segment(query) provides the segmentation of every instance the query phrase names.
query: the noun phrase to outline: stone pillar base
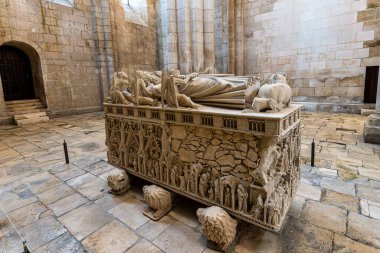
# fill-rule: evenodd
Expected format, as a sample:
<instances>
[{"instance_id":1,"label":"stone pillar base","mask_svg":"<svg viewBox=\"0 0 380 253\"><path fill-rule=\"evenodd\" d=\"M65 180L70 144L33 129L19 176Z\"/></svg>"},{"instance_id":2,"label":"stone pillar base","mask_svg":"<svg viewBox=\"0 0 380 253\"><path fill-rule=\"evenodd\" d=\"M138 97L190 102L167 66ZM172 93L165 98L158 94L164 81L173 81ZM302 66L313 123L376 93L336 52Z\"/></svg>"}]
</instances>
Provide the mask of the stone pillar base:
<instances>
[{"instance_id":1,"label":"stone pillar base","mask_svg":"<svg viewBox=\"0 0 380 253\"><path fill-rule=\"evenodd\" d=\"M372 114L368 117L368 121L366 122L365 122L363 135L364 137L364 142L368 143L379 144L380 144L380 114Z\"/></svg>"}]
</instances>

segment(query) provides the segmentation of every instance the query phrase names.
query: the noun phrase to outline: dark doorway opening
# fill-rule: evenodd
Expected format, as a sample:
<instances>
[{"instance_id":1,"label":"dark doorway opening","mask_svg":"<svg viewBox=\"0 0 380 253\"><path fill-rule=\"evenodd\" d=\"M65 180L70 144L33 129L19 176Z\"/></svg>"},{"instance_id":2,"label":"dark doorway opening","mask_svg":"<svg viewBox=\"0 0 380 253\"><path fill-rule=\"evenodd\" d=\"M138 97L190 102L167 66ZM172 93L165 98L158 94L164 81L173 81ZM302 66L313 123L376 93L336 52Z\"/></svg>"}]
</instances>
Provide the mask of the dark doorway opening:
<instances>
[{"instance_id":1,"label":"dark doorway opening","mask_svg":"<svg viewBox=\"0 0 380 253\"><path fill-rule=\"evenodd\" d=\"M377 86L379 74L379 66L371 66L366 68L365 88L364 95L364 103L376 103Z\"/></svg>"},{"instance_id":2,"label":"dark doorway opening","mask_svg":"<svg viewBox=\"0 0 380 253\"><path fill-rule=\"evenodd\" d=\"M31 65L31 62L27 54L24 53L21 49L11 46L0 46L0 74L3 88L4 98L5 101L16 100L31 99L35 98L35 94L33 80Z\"/></svg>"}]
</instances>

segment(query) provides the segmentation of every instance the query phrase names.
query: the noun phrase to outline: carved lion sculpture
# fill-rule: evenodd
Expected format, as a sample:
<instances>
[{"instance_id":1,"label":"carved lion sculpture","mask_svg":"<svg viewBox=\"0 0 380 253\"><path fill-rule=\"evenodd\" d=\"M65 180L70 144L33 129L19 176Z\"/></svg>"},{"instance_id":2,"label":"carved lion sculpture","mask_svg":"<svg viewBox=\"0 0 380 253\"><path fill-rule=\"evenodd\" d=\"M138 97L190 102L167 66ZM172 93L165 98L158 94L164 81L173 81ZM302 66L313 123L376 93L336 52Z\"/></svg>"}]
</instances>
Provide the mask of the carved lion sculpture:
<instances>
[{"instance_id":1,"label":"carved lion sculpture","mask_svg":"<svg viewBox=\"0 0 380 253\"><path fill-rule=\"evenodd\" d=\"M148 186L144 186L143 189L144 198L146 202L152 210L153 209L157 211L154 213L152 218L157 219L161 218L168 210L170 210L172 203L173 194L166 190L162 188L155 185L152 185Z\"/></svg>"},{"instance_id":2,"label":"carved lion sculpture","mask_svg":"<svg viewBox=\"0 0 380 253\"><path fill-rule=\"evenodd\" d=\"M285 107L288 107L291 101L292 93L290 86L286 82L286 76L277 74L272 76L269 84L265 84L259 88L257 97L254 98L252 105L252 109L257 112L267 110L278 111Z\"/></svg>"},{"instance_id":3,"label":"carved lion sculpture","mask_svg":"<svg viewBox=\"0 0 380 253\"><path fill-rule=\"evenodd\" d=\"M120 171L120 172L114 175L111 175L107 177L108 185L110 186L111 190L109 191L111 194L118 195L122 194L128 191L131 187L130 181L128 176L126 172L124 171Z\"/></svg>"},{"instance_id":4,"label":"carved lion sculpture","mask_svg":"<svg viewBox=\"0 0 380 253\"><path fill-rule=\"evenodd\" d=\"M222 251L226 251L233 241L236 235L237 229L237 221L231 218L229 214L223 209L217 206L214 206L206 208L199 208L197 211L197 215L202 226L202 230L207 239L213 242L217 245L218 249Z\"/></svg>"}]
</instances>

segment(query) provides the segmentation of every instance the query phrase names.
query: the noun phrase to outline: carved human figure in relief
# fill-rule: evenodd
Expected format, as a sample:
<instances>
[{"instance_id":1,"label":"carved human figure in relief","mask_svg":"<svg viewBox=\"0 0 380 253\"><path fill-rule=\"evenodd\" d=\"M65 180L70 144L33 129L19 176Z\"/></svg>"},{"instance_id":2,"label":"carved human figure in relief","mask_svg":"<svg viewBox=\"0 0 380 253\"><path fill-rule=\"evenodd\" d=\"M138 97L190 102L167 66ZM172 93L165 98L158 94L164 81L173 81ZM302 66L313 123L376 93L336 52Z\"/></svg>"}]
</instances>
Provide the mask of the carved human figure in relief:
<instances>
[{"instance_id":1,"label":"carved human figure in relief","mask_svg":"<svg viewBox=\"0 0 380 253\"><path fill-rule=\"evenodd\" d=\"M284 108L289 106L292 96L292 92L290 86L286 82L286 77L283 75L276 74L271 76L270 83L262 85L260 88L257 95L254 99L252 105L252 109L257 112L268 110L276 112Z\"/></svg>"},{"instance_id":2,"label":"carved human figure in relief","mask_svg":"<svg viewBox=\"0 0 380 253\"><path fill-rule=\"evenodd\" d=\"M260 86L259 81L256 77L249 78L227 77L201 76L197 73L192 73L184 78L180 75L178 70L172 70L167 75L167 71L150 73L142 71L137 71L137 76L145 81L143 86L140 86L140 96L145 96L149 98L166 100L171 107L184 106L182 107L199 108L198 104L229 108L239 109L250 108L254 97L256 96ZM158 83L157 77L162 76L161 83ZM169 74L173 77L168 77Z\"/></svg>"},{"instance_id":3,"label":"carved human figure in relief","mask_svg":"<svg viewBox=\"0 0 380 253\"><path fill-rule=\"evenodd\" d=\"M256 204L252 205L252 207L251 212L253 217L257 219L259 219L261 218L261 214L264 207L264 205L263 200L261 195L259 195L256 200Z\"/></svg>"},{"instance_id":4,"label":"carved human figure in relief","mask_svg":"<svg viewBox=\"0 0 380 253\"><path fill-rule=\"evenodd\" d=\"M238 199L238 211L243 212L247 212L247 204L248 194L243 185L239 183L237 191Z\"/></svg>"},{"instance_id":5,"label":"carved human figure in relief","mask_svg":"<svg viewBox=\"0 0 380 253\"><path fill-rule=\"evenodd\" d=\"M227 207L231 207L231 191L229 186L227 186L225 191L225 195L224 197L225 201L224 205Z\"/></svg>"},{"instance_id":6,"label":"carved human figure in relief","mask_svg":"<svg viewBox=\"0 0 380 253\"><path fill-rule=\"evenodd\" d=\"M202 174L200 179L199 186L199 193L202 198L205 198L206 197L206 193L209 179L210 178L210 174L209 173L205 173L203 174Z\"/></svg>"}]
</instances>

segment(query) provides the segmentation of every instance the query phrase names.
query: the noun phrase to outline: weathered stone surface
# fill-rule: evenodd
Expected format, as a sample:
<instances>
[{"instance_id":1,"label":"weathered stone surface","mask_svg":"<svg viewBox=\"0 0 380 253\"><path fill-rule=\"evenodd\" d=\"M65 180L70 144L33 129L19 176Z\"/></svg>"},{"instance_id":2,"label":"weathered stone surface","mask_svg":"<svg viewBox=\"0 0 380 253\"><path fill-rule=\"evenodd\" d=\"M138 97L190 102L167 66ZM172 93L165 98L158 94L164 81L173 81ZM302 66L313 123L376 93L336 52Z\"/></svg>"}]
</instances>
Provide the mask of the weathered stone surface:
<instances>
[{"instance_id":1,"label":"weathered stone surface","mask_svg":"<svg viewBox=\"0 0 380 253\"><path fill-rule=\"evenodd\" d=\"M175 223L158 236L153 242L157 246L162 250L169 253L186 252L184 251L191 252L202 252L206 247L206 239L202 235L202 234L179 222L175 222ZM172 239L175 238L175 240Z\"/></svg>"},{"instance_id":2,"label":"weathered stone surface","mask_svg":"<svg viewBox=\"0 0 380 253\"><path fill-rule=\"evenodd\" d=\"M189 162L194 162L196 159L196 153L194 151L190 151L182 148L180 148L178 152L179 153L179 157L182 161Z\"/></svg>"},{"instance_id":3,"label":"weathered stone surface","mask_svg":"<svg viewBox=\"0 0 380 253\"><path fill-rule=\"evenodd\" d=\"M212 135L212 131L211 129L203 128L197 128L195 134L195 135L199 137L208 138Z\"/></svg>"},{"instance_id":4,"label":"weathered stone surface","mask_svg":"<svg viewBox=\"0 0 380 253\"><path fill-rule=\"evenodd\" d=\"M111 209L119 204L123 202L128 198L131 196L127 195L128 194L121 195L105 194L104 196L94 201L99 207L106 211L110 210Z\"/></svg>"},{"instance_id":5,"label":"weathered stone surface","mask_svg":"<svg viewBox=\"0 0 380 253\"><path fill-rule=\"evenodd\" d=\"M88 202L88 199L77 193L68 196L55 202L54 203L49 205L49 207L57 217L58 217L82 205Z\"/></svg>"},{"instance_id":6,"label":"weathered stone surface","mask_svg":"<svg viewBox=\"0 0 380 253\"><path fill-rule=\"evenodd\" d=\"M17 229L19 229L28 225L29 224L41 219L44 218L42 214L46 212L47 208L40 202L38 201L23 207L11 212L8 214L14 225L15 225ZM13 230L13 227L10 229Z\"/></svg>"},{"instance_id":7,"label":"weathered stone surface","mask_svg":"<svg viewBox=\"0 0 380 253\"><path fill-rule=\"evenodd\" d=\"M68 232L67 232L45 245L37 249L34 253L59 252L62 253L85 253L85 251L80 242L79 242Z\"/></svg>"},{"instance_id":8,"label":"weathered stone surface","mask_svg":"<svg viewBox=\"0 0 380 253\"><path fill-rule=\"evenodd\" d=\"M218 146L208 146L204 155L204 159L211 160L215 160L215 154L217 150L220 147Z\"/></svg>"},{"instance_id":9,"label":"weathered stone surface","mask_svg":"<svg viewBox=\"0 0 380 253\"><path fill-rule=\"evenodd\" d=\"M61 223L57 221L54 217L50 216L30 224L31 225L27 226L20 230L20 233L23 237L28 243L29 250L35 250L47 243L58 236L64 234L67 230L63 227Z\"/></svg>"},{"instance_id":10,"label":"weathered stone surface","mask_svg":"<svg viewBox=\"0 0 380 253\"><path fill-rule=\"evenodd\" d=\"M250 148L247 155L247 158L252 161L255 162L258 160L258 155L254 150Z\"/></svg>"},{"instance_id":11,"label":"weathered stone surface","mask_svg":"<svg viewBox=\"0 0 380 253\"><path fill-rule=\"evenodd\" d=\"M187 135L186 130L183 126L177 126L173 125L172 128L172 138L177 139L181 139L179 140L185 139Z\"/></svg>"},{"instance_id":12,"label":"weathered stone surface","mask_svg":"<svg viewBox=\"0 0 380 253\"><path fill-rule=\"evenodd\" d=\"M360 198L365 198L372 201L376 202L380 202L380 196L377 190L369 186L361 185L357 185L357 196L362 197Z\"/></svg>"},{"instance_id":13,"label":"weathered stone surface","mask_svg":"<svg viewBox=\"0 0 380 253\"><path fill-rule=\"evenodd\" d=\"M322 198L321 201L325 203L339 207L349 211L358 212L359 208L359 199L350 195L345 194L332 191L328 190L324 190L322 194Z\"/></svg>"},{"instance_id":14,"label":"weathered stone surface","mask_svg":"<svg viewBox=\"0 0 380 253\"><path fill-rule=\"evenodd\" d=\"M62 180L65 181L70 179L81 175L86 173L85 171L77 168L71 168L73 169L63 171L59 173L55 174L55 176L56 176Z\"/></svg>"},{"instance_id":15,"label":"weathered stone surface","mask_svg":"<svg viewBox=\"0 0 380 253\"><path fill-rule=\"evenodd\" d=\"M321 196L321 190L319 187L306 184L301 182L299 186L298 190L296 194L300 196L318 201L320 200Z\"/></svg>"},{"instance_id":16,"label":"weathered stone surface","mask_svg":"<svg viewBox=\"0 0 380 253\"><path fill-rule=\"evenodd\" d=\"M150 242L144 239L141 239L132 247L125 253L140 253L142 252L147 253L163 253L163 251L162 251L153 244Z\"/></svg>"},{"instance_id":17,"label":"weathered stone surface","mask_svg":"<svg viewBox=\"0 0 380 253\"><path fill-rule=\"evenodd\" d=\"M62 184L44 192L38 194L38 197L42 203L43 202L46 205L48 205L60 199L70 195L74 193L74 190L70 187L65 184Z\"/></svg>"},{"instance_id":18,"label":"weathered stone surface","mask_svg":"<svg viewBox=\"0 0 380 253\"><path fill-rule=\"evenodd\" d=\"M303 208L306 202L306 198L301 196L295 196L290 206L288 213L288 215L295 218L299 218L301 214Z\"/></svg>"},{"instance_id":19,"label":"weathered stone surface","mask_svg":"<svg viewBox=\"0 0 380 253\"><path fill-rule=\"evenodd\" d=\"M79 241L91 234L105 225L110 222L114 218L110 214L105 212L94 204L90 203L91 204L86 204L58 218L62 223Z\"/></svg>"},{"instance_id":20,"label":"weathered stone surface","mask_svg":"<svg viewBox=\"0 0 380 253\"><path fill-rule=\"evenodd\" d=\"M160 219L161 220L155 221L151 220L140 227L137 231L138 234L151 241L155 238L161 233L175 222L176 221L169 216L165 216Z\"/></svg>"},{"instance_id":21,"label":"weathered stone surface","mask_svg":"<svg viewBox=\"0 0 380 253\"><path fill-rule=\"evenodd\" d=\"M349 195L355 196L355 184L342 181L343 180L328 178L322 178L321 183L321 188L323 188Z\"/></svg>"},{"instance_id":22,"label":"weathered stone surface","mask_svg":"<svg viewBox=\"0 0 380 253\"><path fill-rule=\"evenodd\" d=\"M364 252L362 253L374 253L379 252L379 250L361 243L360 243L338 234L335 234L334 239L333 253L345 253L347 252L358 253Z\"/></svg>"},{"instance_id":23,"label":"weathered stone surface","mask_svg":"<svg viewBox=\"0 0 380 253\"><path fill-rule=\"evenodd\" d=\"M283 229L282 234L285 237L302 244L315 250L321 252L330 252L332 248L333 232L324 229L301 220L296 219L289 217L286 222Z\"/></svg>"},{"instance_id":24,"label":"weathered stone surface","mask_svg":"<svg viewBox=\"0 0 380 253\"><path fill-rule=\"evenodd\" d=\"M135 199L131 197L127 199L124 202L109 210L109 212L123 222L129 227L135 230L137 229L149 221L149 218L144 215L143 214L143 209L147 207L146 204L141 201Z\"/></svg>"},{"instance_id":25,"label":"weathered stone surface","mask_svg":"<svg viewBox=\"0 0 380 253\"><path fill-rule=\"evenodd\" d=\"M347 235L353 239L358 240L367 244L380 248L380 239L379 235L380 227L380 220L375 219L364 216L354 212L350 212L348 216Z\"/></svg>"},{"instance_id":26,"label":"weathered stone surface","mask_svg":"<svg viewBox=\"0 0 380 253\"><path fill-rule=\"evenodd\" d=\"M243 234L235 247L235 251L241 253L260 253L265 252L278 253L283 252L284 243L280 236L270 232L264 230L258 227L254 226L249 226L244 234Z\"/></svg>"},{"instance_id":27,"label":"weathered stone surface","mask_svg":"<svg viewBox=\"0 0 380 253\"><path fill-rule=\"evenodd\" d=\"M230 165L230 166L234 165L234 161L235 161L234 157L231 155L226 155L222 156L216 160L217 163L223 166Z\"/></svg>"},{"instance_id":28,"label":"weathered stone surface","mask_svg":"<svg viewBox=\"0 0 380 253\"><path fill-rule=\"evenodd\" d=\"M370 217L380 220L380 203L371 201L368 201L369 209L369 211Z\"/></svg>"},{"instance_id":29,"label":"weathered stone surface","mask_svg":"<svg viewBox=\"0 0 380 253\"><path fill-rule=\"evenodd\" d=\"M369 207L368 200L366 199L360 199L360 213L363 215L368 216L370 215L369 211Z\"/></svg>"},{"instance_id":30,"label":"weathered stone surface","mask_svg":"<svg viewBox=\"0 0 380 253\"><path fill-rule=\"evenodd\" d=\"M122 253L137 242L139 238L136 234L120 222L115 220L105 226L89 236L82 242L87 251L92 252L109 252Z\"/></svg>"},{"instance_id":31,"label":"weathered stone surface","mask_svg":"<svg viewBox=\"0 0 380 253\"><path fill-rule=\"evenodd\" d=\"M330 205L314 201L308 200L301 214L301 219L306 220L310 222L315 225L319 226L332 231L344 234L346 231L346 227L347 211L337 207Z\"/></svg>"}]
</instances>

